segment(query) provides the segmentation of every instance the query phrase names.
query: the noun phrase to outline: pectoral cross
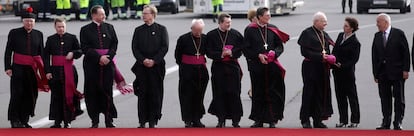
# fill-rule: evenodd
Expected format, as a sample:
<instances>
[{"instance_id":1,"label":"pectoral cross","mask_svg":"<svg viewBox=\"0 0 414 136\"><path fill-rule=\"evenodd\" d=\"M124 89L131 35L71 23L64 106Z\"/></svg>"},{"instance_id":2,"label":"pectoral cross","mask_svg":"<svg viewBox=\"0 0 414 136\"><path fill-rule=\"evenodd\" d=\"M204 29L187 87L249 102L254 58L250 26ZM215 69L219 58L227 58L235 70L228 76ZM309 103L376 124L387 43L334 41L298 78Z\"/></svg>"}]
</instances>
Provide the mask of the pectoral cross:
<instances>
[{"instance_id":1,"label":"pectoral cross","mask_svg":"<svg viewBox=\"0 0 414 136\"><path fill-rule=\"evenodd\" d=\"M264 46L265 50L267 50L268 45L267 42Z\"/></svg>"},{"instance_id":2,"label":"pectoral cross","mask_svg":"<svg viewBox=\"0 0 414 136\"><path fill-rule=\"evenodd\" d=\"M202 55L198 52L195 54L197 59L199 59L199 56Z\"/></svg>"},{"instance_id":3,"label":"pectoral cross","mask_svg":"<svg viewBox=\"0 0 414 136\"><path fill-rule=\"evenodd\" d=\"M325 48L324 50L323 48L322 54L326 54Z\"/></svg>"}]
</instances>

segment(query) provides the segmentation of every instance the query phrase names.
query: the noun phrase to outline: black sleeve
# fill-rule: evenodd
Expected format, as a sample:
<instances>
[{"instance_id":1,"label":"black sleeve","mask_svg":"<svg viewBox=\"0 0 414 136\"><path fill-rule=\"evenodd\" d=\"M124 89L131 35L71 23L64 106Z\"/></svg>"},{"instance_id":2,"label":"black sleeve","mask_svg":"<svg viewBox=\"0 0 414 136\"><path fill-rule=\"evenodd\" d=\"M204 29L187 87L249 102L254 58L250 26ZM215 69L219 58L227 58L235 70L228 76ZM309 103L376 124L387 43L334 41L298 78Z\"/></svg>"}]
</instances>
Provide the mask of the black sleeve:
<instances>
[{"instance_id":1,"label":"black sleeve","mask_svg":"<svg viewBox=\"0 0 414 136\"><path fill-rule=\"evenodd\" d=\"M140 45L138 38L139 34L139 30L140 29L136 28L133 35L132 42L132 51L135 58L139 64L142 64L145 58L142 54L138 47L139 45L140 47L139 43Z\"/></svg>"},{"instance_id":2,"label":"black sleeve","mask_svg":"<svg viewBox=\"0 0 414 136\"><path fill-rule=\"evenodd\" d=\"M353 66L358 62L360 54L360 47L361 45L359 41L357 40L351 45L352 47L352 51L347 55L351 58L349 59L348 59L344 62L341 63L341 68L349 68Z\"/></svg>"},{"instance_id":3,"label":"black sleeve","mask_svg":"<svg viewBox=\"0 0 414 136\"><path fill-rule=\"evenodd\" d=\"M80 58L82 55L82 50L81 50L79 42L76 36L74 35L72 35L72 39L74 43L72 46L73 58L76 59Z\"/></svg>"},{"instance_id":4,"label":"black sleeve","mask_svg":"<svg viewBox=\"0 0 414 136\"><path fill-rule=\"evenodd\" d=\"M379 65L378 67L379 57L377 52L377 48L376 46L378 40L380 40L376 37L378 37L377 34L375 34L374 39L372 46L372 62L373 74L375 79L378 79L378 73Z\"/></svg>"},{"instance_id":5,"label":"black sleeve","mask_svg":"<svg viewBox=\"0 0 414 136\"><path fill-rule=\"evenodd\" d=\"M92 47L90 41L89 42L90 37L88 37L89 33L88 35L87 27L83 27L82 29L81 27L80 38L81 48L83 53L88 60L94 60L94 62L92 62L96 64L99 63L101 55L96 52Z\"/></svg>"},{"instance_id":6,"label":"black sleeve","mask_svg":"<svg viewBox=\"0 0 414 136\"><path fill-rule=\"evenodd\" d=\"M276 42L275 40L275 49L274 50L277 58L284 52L284 48L283 44L281 40L277 40Z\"/></svg>"},{"instance_id":7,"label":"black sleeve","mask_svg":"<svg viewBox=\"0 0 414 136\"><path fill-rule=\"evenodd\" d=\"M261 52L256 48L255 47L254 45L257 44L252 42L254 41L251 41L251 38L253 38L251 34L253 34L249 31L252 29L247 27L245 30L244 37L244 44L243 53L245 56L246 57L250 59L258 60L258 54Z\"/></svg>"},{"instance_id":8,"label":"black sleeve","mask_svg":"<svg viewBox=\"0 0 414 136\"><path fill-rule=\"evenodd\" d=\"M40 43L41 43L39 47L38 48L38 53L41 57L44 53L44 48L45 46L43 37L43 33L39 31L40 37Z\"/></svg>"},{"instance_id":9,"label":"black sleeve","mask_svg":"<svg viewBox=\"0 0 414 136\"><path fill-rule=\"evenodd\" d=\"M174 56L175 55L176 62L179 66L181 64L182 60L182 40L184 36L180 36L178 40L177 39L176 49L175 47L175 52ZM201 38L200 40L202 40Z\"/></svg>"},{"instance_id":10,"label":"black sleeve","mask_svg":"<svg viewBox=\"0 0 414 136\"><path fill-rule=\"evenodd\" d=\"M236 44L232 50L232 55L231 57L236 59L240 57L242 55L243 43L243 37L238 31L234 31L236 36L238 37L234 40L236 40Z\"/></svg>"},{"instance_id":11,"label":"black sleeve","mask_svg":"<svg viewBox=\"0 0 414 136\"><path fill-rule=\"evenodd\" d=\"M164 59L164 58L168 51L169 43L169 39L167 29L163 26L160 25L160 30L162 35L161 36L161 46L159 50L155 56L154 55L154 60L156 64L160 64Z\"/></svg>"},{"instance_id":12,"label":"black sleeve","mask_svg":"<svg viewBox=\"0 0 414 136\"><path fill-rule=\"evenodd\" d=\"M399 41L402 43L398 44L402 46L401 48L401 52L403 56L402 59L403 57L403 71L408 71L406 72L410 71L410 55L408 42L405 35L403 31L400 30L400 36L398 37L403 38Z\"/></svg>"},{"instance_id":13,"label":"black sleeve","mask_svg":"<svg viewBox=\"0 0 414 136\"><path fill-rule=\"evenodd\" d=\"M11 70L12 68L11 64L12 62L12 53L14 50L13 48L14 42L13 40L15 31L14 30L10 30L9 34L8 35L8 40L6 46L4 58L4 63L5 71L7 70Z\"/></svg>"},{"instance_id":14,"label":"black sleeve","mask_svg":"<svg viewBox=\"0 0 414 136\"><path fill-rule=\"evenodd\" d=\"M108 25L109 28L108 28L111 33L112 37L111 43L109 49L107 56L108 55L109 55L109 59L112 61L113 58L115 57L118 45L118 40L117 35L113 26L112 25Z\"/></svg>"},{"instance_id":15,"label":"black sleeve","mask_svg":"<svg viewBox=\"0 0 414 136\"><path fill-rule=\"evenodd\" d=\"M42 55L44 66L45 73L51 73L51 69L49 68L51 67L50 60L51 51L50 53L51 39L51 37L48 37L46 42L46 46L45 47Z\"/></svg>"},{"instance_id":16,"label":"black sleeve","mask_svg":"<svg viewBox=\"0 0 414 136\"><path fill-rule=\"evenodd\" d=\"M215 47L218 45L215 45L217 39L214 39L213 33L216 33L212 31L207 34L207 41L209 41L206 50L207 48L207 54L206 52L207 57L208 57L214 60L221 60L223 59L222 54L222 48L220 47Z\"/></svg>"},{"instance_id":17,"label":"black sleeve","mask_svg":"<svg viewBox=\"0 0 414 136\"><path fill-rule=\"evenodd\" d=\"M310 39L308 33L307 35L305 31L303 32L302 32L298 40L298 43L301 47L301 54L306 58L311 60L312 61L317 61L322 62L323 60L322 53L315 51L310 46L308 42Z\"/></svg>"}]
</instances>

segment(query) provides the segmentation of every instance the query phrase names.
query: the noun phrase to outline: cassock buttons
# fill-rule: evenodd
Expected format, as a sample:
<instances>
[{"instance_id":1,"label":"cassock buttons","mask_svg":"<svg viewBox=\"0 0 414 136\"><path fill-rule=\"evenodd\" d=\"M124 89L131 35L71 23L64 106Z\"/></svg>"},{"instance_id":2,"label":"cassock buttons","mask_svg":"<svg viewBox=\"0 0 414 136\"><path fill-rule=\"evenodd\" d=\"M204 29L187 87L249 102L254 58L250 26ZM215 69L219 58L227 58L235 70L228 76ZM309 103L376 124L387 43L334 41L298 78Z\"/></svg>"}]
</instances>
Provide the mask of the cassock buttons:
<instances>
[{"instance_id":1,"label":"cassock buttons","mask_svg":"<svg viewBox=\"0 0 414 136\"><path fill-rule=\"evenodd\" d=\"M153 30L152 35L155 35L155 31L154 32Z\"/></svg>"}]
</instances>

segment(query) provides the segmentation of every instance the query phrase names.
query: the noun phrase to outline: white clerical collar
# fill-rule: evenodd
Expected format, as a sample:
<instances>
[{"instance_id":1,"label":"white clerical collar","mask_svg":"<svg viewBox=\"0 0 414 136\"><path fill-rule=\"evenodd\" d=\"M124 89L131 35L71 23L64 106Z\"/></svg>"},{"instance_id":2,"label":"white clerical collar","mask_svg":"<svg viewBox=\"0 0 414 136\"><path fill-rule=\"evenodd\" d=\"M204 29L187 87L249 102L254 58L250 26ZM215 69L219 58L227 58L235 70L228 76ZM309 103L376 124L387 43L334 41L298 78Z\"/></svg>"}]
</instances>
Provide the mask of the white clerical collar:
<instances>
[{"instance_id":1,"label":"white clerical collar","mask_svg":"<svg viewBox=\"0 0 414 136\"><path fill-rule=\"evenodd\" d=\"M324 31L319 29L315 26L312 26L313 28L319 32L323 32Z\"/></svg>"},{"instance_id":2,"label":"white clerical collar","mask_svg":"<svg viewBox=\"0 0 414 136\"><path fill-rule=\"evenodd\" d=\"M262 24L258 21L256 22L258 26L263 27L264 27L268 24Z\"/></svg>"},{"instance_id":3,"label":"white clerical collar","mask_svg":"<svg viewBox=\"0 0 414 136\"><path fill-rule=\"evenodd\" d=\"M94 23L98 26L102 25L100 24L102 23L98 23L98 22L93 20L93 24Z\"/></svg>"},{"instance_id":4,"label":"white clerical collar","mask_svg":"<svg viewBox=\"0 0 414 136\"><path fill-rule=\"evenodd\" d=\"M225 32L230 30L231 29L225 30L224 30L219 27L218 28L221 32Z\"/></svg>"},{"instance_id":5,"label":"white clerical collar","mask_svg":"<svg viewBox=\"0 0 414 136\"><path fill-rule=\"evenodd\" d=\"M63 34L55 33L59 36L62 37L67 33L65 32Z\"/></svg>"},{"instance_id":6,"label":"white clerical collar","mask_svg":"<svg viewBox=\"0 0 414 136\"><path fill-rule=\"evenodd\" d=\"M150 26L154 24L155 22L156 21L152 21L148 23L144 23L148 26Z\"/></svg>"}]
</instances>

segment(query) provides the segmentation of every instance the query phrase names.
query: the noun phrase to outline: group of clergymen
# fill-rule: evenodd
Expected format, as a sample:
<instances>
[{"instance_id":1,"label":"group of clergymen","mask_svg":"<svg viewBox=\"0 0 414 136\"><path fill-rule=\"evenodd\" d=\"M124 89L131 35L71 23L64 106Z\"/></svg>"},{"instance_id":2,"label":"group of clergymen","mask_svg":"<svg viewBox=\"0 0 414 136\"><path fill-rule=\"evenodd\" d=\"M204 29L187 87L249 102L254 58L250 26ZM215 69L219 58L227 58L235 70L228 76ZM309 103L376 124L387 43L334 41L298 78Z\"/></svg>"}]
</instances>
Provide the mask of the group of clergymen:
<instances>
[{"instance_id":1,"label":"group of clergymen","mask_svg":"<svg viewBox=\"0 0 414 136\"><path fill-rule=\"evenodd\" d=\"M94 6L91 10L92 22L80 28L80 43L74 35L66 32L65 19L55 19L56 34L49 36L44 47L42 32L34 29L35 17L31 12L23 16L23 27L14 29L9 32L5 55L5 70L7 75L11 77L11 96L9 105L8 116L12 128L32 128L28 123L30 117L33 117L38 91L51 91L51 99L49 119L55 121L52 128L63 128L70 128L70 123L83 112L80 108L80 99L85 98L87 111L92 123L91 128L97 128L99 123L99 114L104 113L106 128L114 128L113 118L117 118L117 113L113 100L113 83L123 93L133 92L138 98L138 108L139 128L145 128L147 123L149 128L155 128L161 117L161 109L163 101L163 82L166 70L164 57L168 50L169 41L166 27L155 22L157 8L145 5L142 18L145 23L135 28L132 41L132 51L136 61L131 69L136 76L132 86L127 85L116 65L114 57L117 51L118 39L113 26L105 22L105 10L100 6ZM271 16L268 8L262 7L248 13L251 23L245 28L244 35L231 27L231 16L225 13L218 15L218 27L203 35L204 23L202 19L194 19L191 24L191 31L178 38L175 51L176 62L179 66L179 96L182 119L187 127L206 127L200 120L205 113L203 100L208 82L210 78L206 65L206 57L212 59L211 78L213 97L208 112L218 117L217 128L225 127L226 119L232 119L232 127L240 127L239 123L243 114L242 103L240 98L242 73L238 60L242 54L246 57L251 80L251 92L252 106L249 118L254 121L253 128L263 127L263 123L268 123L270 128L274 128L278 121L282 121L285 101L285 70L277 58L284 52L283 44L289 40L289 35L281 31L275 26L269 23ZM340 33L335 43L324 30L328 20L323 12L317 12L313 19L313 26L306 28L302 33L298 41L303 57L302 72L304 84L300 117L303 128L328 128L322 121L330 117L332 113L330 79L330 68L333 72L341 122L335 127L357 127L359 123L359 109L355 81L355 66L359 57L360 44L354 32L358 29L358 23L355 18L345 18L344 32ZM400 129L404 111L404 80L408 78L410 60L407 41L402 31L390 26L391 20L387 14L381 14L376 18L379 32L375 34L372 53L374 77L379 87L384 118L382 125L377 129L389 129L391 121L392 97L395 98L395 112L394 129ZM77 73L72 61L82 56L85 81L83 94L77 91ZM348 126L348 99L352 110L351 123ZM331 54L329 45L335 45ZM313 121L312 127L310 117Z\"/></svg>"}]
</instances>

